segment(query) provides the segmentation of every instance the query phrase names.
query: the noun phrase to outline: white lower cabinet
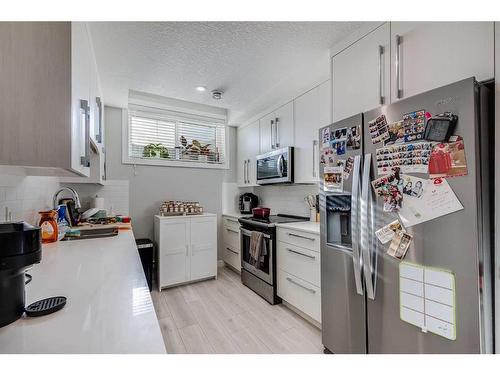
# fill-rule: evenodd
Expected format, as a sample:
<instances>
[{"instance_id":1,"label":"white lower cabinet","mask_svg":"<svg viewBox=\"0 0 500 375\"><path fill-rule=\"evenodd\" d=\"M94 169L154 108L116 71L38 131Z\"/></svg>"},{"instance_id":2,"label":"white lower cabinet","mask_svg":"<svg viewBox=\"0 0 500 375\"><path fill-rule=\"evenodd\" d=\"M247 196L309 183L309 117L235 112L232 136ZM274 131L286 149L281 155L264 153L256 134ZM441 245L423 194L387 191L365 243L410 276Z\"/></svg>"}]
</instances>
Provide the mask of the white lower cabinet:
<instances>
[{"instance_id":1,"label":"white lower cabinet","mask_svg":"<svg viewBox=\"0 0 500 375\"><path fill-rule=\"evenodd\" d=\"M300 231L283 228L277 228L277 269L278 295L285 301L292 306L319 323L321 323L321 299L320 276L320 266L319 235Z\"/></svg>"},{"instance_id":2,"label":"white lower cabinet","mask_svg":"<svg viewBox=\"0 0 500 375\"><path fill-rule=\"evenodd\" d=\"M240 235L239 224L238 220L234 217L230 216L223 216L223 231L222 235L223 239L223 246L224 262L230 266L238 272L241 272L241 266L240 243Z\"/></svg>"},{"instance_id":3,"label":"white lower cabinet","mask_svg":"<svg viewBox=\"0 0 500 375\"><path fill-rule=\"evenodd\" d=\"M217 216L213 214L205 214L198 216L187 216L173 217L155 216L155 239L158 250L158 283L160 289L166 287L207 278L215 277L217 273Z\"/></svg>"}]
</instances>

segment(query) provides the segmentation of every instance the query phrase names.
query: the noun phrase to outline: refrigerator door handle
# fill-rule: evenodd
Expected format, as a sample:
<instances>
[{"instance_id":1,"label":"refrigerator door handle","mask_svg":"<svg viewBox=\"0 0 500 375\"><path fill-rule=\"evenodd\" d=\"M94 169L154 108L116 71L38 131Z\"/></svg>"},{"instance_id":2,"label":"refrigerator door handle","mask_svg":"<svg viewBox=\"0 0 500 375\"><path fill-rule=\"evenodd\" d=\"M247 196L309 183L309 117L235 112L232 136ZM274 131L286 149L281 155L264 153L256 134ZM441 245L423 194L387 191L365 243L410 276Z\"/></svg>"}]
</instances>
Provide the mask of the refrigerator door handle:
<instances>
[{"instance_id":1,"label":"refrigerator door handle","mask_svg":"<svg viewBox=\"0 0 500 375\"><path fill-rule=\"evenodd\" d=\"M351 211L351 222L352 244L352 249L354 273L356 289L357 294L362 295L364 294L362 282L362 265L359 240L360 226L360 219L359 214L360 206L360 173L361 155L354 156L352 188Z\"/></svg>"},{"instance_id":2,"label":"refrigerator door handle","mask_svg":"<svg viewBox=\"0 0 500 375\"><path fill-rule=\"evenodd\" d=\"M372 154L366 154L364 163L362 183L361 202L361 243L364 279L365 279L366 291L368 298L375 300L375 294L376 266L376 260L372 263L373 259L372 258L372 242L373 230L372 226L374 222L374 206L373 197L370 184L371 158Z\"/></svg>"}]
</instances>

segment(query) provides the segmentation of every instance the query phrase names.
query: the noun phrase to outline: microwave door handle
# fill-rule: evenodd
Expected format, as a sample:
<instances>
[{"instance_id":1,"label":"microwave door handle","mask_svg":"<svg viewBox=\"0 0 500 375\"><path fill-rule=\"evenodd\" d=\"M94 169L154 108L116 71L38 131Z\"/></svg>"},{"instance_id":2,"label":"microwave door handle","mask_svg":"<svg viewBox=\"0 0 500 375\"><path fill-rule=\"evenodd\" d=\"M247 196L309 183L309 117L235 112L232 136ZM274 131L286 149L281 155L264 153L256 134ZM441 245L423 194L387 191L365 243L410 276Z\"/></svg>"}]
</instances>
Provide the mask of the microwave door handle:
<instances>
[{"instance_id":1,"label":"microwave door handle","mask_svg":"<svg viewBox=\"0 0 500 375\"><path fill-rule=\"evenodd\" d=\"M280 177L283 177L284 169L284 156L282 155L280 155L278 159L277 168L278 166L278 173Z\"/></svg>"},{"instance_id":2,"label":"microwave door handle","mask_svg":"<svg viewBox=\"0 0 500 375\"><path fill-rule=\"evenodd\" d=\"M362 265L359 240L360 236L359 214L360 206L360 175L361 155L354 156L353 174L351 204L351 227L352 241L353 263L356 291L359 296L364 294L362 282Z\"/></svg>"}]
</instances>

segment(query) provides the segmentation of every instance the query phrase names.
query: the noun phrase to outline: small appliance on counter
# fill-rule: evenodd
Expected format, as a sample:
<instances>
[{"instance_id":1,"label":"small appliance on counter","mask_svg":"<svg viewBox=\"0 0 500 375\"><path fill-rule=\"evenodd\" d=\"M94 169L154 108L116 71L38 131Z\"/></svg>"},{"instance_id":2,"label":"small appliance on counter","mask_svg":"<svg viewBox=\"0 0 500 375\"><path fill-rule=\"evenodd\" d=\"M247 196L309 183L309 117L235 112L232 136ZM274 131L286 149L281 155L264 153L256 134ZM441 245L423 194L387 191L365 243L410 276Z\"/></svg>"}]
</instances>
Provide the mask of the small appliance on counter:
<instances>
[{"instance_id":1,"label":"small appliance on counter","mask_svg":"<svg viewBox=\"0 0 500 375\"><path fill-rule=\"evenodd\" d=\"M18 320L25 312L27 316L33 317L46 315L62 309L66 303L66 298L62 296L52 297L47 298L34 302L25 308L25 285L29 283L32 279L30 275L26 274L26 270L35 263L40 263L42 256L42 246L41 229L30 225L24 222L0 223L0 328Z\"/></svg>"},{"instance_id":2,"label":"small appliance on counter","mask_svg":"<svg viewBox=\"0 0 500 375\"><path fill-rule=\"evenodd\" d=\"M24 222L0 223L0 328L15 321L21 317L25 310L25 270L32 265L41 261L41 256L42 248L40 228L32 226Z\"/></svg>"},{"instance_id":3,"label":"small appliance on counter","mask_svg":"<svg viewBox=\"0 0 500 375\"><path fill-rule=\"evenodd\" d=\"M252 209L256 208L258 205L259 201L259 197L252 193L245 193L241 195L240 194L239 203L240 213L245 214L252 214Z\"/></svg>"}]
</instances>

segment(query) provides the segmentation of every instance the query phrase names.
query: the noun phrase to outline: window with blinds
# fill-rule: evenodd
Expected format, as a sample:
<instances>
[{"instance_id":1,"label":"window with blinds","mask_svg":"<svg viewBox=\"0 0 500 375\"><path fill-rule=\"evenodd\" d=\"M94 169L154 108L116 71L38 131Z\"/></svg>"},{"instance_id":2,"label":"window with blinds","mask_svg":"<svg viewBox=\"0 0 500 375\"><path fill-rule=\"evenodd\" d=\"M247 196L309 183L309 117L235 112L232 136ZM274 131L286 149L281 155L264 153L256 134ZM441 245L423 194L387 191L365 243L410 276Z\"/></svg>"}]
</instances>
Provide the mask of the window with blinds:
<instances>
[{"instance_id":1,"label":"window with blinds","mask_svg":"<svg viewBox=\"0 0 500 375\"><path fill-rule=\"evenodd\" d=\"M199 167L220 165L221 167L226 165L226 127L222 120L161 110L131 107L128 112L128 156L131 162L139 160L145 162L149 160L154 161L154 165L163 164L159 161L164 161L165 166L180 163L192 164Z\"/></svg>"}]
</instances>

